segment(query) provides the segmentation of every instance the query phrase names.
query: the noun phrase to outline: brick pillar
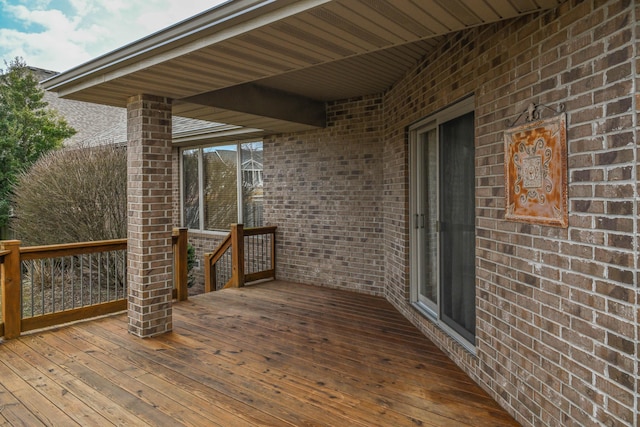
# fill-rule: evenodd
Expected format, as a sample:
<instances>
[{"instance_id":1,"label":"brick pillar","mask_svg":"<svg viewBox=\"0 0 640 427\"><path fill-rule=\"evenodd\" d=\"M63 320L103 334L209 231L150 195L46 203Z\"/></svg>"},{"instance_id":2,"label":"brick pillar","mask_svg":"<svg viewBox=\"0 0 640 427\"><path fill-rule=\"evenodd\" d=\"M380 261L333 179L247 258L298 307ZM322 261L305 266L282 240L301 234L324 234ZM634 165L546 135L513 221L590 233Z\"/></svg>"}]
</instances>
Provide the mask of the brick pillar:
<instances>
[{"instance_id":1,"label":"brick pillar","mask_svg":"<svg viewBox=\"0 0 640 427\"><path fill-rule=\"evenodd\" d=\"M172 330L172 147L172 124L171 99L148 95L138 95L129 98L127 107L128 159L128 300L129 332L140 337L149 337L167 332Z\"/></svg>"}]
</instances>

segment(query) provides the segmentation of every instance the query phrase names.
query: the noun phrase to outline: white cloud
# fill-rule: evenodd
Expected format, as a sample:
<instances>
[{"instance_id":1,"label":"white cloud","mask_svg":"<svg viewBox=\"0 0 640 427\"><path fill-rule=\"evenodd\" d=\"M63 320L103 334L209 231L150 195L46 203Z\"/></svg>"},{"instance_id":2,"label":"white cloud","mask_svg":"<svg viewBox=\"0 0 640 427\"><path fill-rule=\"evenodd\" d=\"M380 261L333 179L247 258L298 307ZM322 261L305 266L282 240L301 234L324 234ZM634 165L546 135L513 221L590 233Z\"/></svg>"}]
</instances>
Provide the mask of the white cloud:
<instances>
[{"instance_id":1,"label":"white cloud","mask_svg":"<svg viewBox=\"0 0 640 427\"><path fill-rule=\"evenodd\" d=\"M49 0L0 0L0 59L8 62L17 56L22 57L26 63L36 67L59 71L64 71L196 14L223 2L224 0L132 0L70 0L56 2L59 8L55 10Z\"/></svg>"}]
</instances>

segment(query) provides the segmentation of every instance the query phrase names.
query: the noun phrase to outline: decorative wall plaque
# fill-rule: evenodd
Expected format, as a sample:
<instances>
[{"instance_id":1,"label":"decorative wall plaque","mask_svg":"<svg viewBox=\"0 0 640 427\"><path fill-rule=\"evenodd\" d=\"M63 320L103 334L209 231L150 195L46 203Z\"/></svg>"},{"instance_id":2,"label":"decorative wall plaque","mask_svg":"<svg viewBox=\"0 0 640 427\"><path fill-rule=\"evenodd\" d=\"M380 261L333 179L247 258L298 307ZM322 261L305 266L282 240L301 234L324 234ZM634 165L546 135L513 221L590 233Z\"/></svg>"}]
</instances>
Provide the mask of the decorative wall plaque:
<instances>
[{"instance_id":1,"label":"decorative wall plaque","mask_svg":"<svg viewBox=\"0 0 640 427\"><path fill-rule=\"evenodd\" d=\"M509 127L504 134L505 156L505 173L506 207L505 219L563 227L568 227L567 166L566 117L564 112L550 118L540 119L540 108L531 104L528 109L527 120L525 124Z\"/></svg>"}]
</instances>

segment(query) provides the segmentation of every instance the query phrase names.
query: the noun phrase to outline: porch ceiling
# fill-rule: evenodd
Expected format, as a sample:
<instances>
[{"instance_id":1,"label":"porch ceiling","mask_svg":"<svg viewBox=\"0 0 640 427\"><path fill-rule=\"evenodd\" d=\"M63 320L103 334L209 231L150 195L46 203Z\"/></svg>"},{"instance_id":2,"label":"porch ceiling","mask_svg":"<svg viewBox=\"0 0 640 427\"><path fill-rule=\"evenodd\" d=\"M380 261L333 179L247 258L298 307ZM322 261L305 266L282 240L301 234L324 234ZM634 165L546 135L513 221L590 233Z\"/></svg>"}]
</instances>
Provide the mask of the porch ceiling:
<instances>
[{"instance_id":1,"label":"porch ceiling","mask_svg":"<svg viewBox=\"0 0 640 427\"><path fill-rule=\"evenodd\" d=\"M400 0L392 2L377 0L234 0L45 81L42 86L66 98L124 107L129 96L144 93L174 98L174 115L260 129L267 133L297 131L323 126L324 102L382 92L387 89L439 43L443 35L475 26L515 17L558 6L562 0Z\"/></svg>"}]
</instances>

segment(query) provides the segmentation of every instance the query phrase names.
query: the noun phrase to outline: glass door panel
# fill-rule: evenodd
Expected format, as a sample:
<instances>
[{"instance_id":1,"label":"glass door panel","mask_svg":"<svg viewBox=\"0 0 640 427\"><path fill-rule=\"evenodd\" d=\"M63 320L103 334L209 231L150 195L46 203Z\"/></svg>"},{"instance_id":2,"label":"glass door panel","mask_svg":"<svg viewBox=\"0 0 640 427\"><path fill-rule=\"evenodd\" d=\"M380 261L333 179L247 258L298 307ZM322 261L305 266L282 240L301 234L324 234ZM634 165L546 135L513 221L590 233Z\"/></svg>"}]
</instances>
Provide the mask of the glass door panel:
<instances>
[{"instance_id":1,"label":"glass door panel","mask_svg":"<svg viewBox=\"0 0 640 427\"><path fill-rule=\"evenodd\" d=\"M435 311L438 303L438 239L437 226L438 204L438 144L436 127L419 134L418 157L420 171L419 176L419 185L420 189L418 197L419 201L417 224L419 232L418 240L419 250L419 260L418 267L420 271L418 275L419 279L419 301Z\"/></svg>"},{"instance_id":2,"label":"glass door panel","mask_svg":"<svg viewBox=\"0 0 640 427\"><path fill-rule=\"evenodd\" d=\"M453 330L471 343L475 341L475 193L474 146L474 124L473 113L469 113L440 125L440 242L441 318Z\"/></svg>"}]
</instances>

